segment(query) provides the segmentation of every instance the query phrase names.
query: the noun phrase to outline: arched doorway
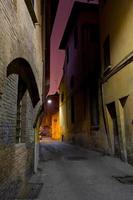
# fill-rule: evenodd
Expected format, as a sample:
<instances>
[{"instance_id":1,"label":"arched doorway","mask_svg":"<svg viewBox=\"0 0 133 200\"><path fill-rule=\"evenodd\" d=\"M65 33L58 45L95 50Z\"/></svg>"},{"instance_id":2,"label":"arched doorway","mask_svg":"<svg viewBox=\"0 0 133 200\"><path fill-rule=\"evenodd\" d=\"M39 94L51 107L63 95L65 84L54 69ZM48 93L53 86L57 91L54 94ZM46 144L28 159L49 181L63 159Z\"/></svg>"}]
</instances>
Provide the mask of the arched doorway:
<instances>
[{"instance_id":1,"label":"arched doorway","mask_svg":"<svg viewBox=\"0 0 133 200\"><path fill-rule=\"evenodd\" d=\"M13 76L17 75L16 80L17 88L16 95L17 93L16 112L16 133L15 142L18 143L24 143L27 138L26 134L27 130L25 129L31 129L32 129L33 123L32 124L32 119L31 120L30 124L27 125L27 118L30 118L32 117L29 116L27 117L27 113L30 112L32 116L33 107L34 108L38 102L40 98L39 99L39 94L36 81L32 69L30 65L25 59L21 58L16 58L8 65L7 70L7 79L11 78L10 85L12 81L11 75L12 76ZM33 141L34 137L32 133L32 132L33 131L29 130L29 136L32 141ZM29 103L30 99L31 100L32 104ZM30 132L31 131L32 136L30 136ZM30 98L28 101L28 95Z\"/></svg>"},{"instance_id":2,"label":"arched doorway","mask_svg":"<svg viewBox=\"0 0 133 200\"><path fill-rule=\"evenodd\" d=\"M8 65L7 70L7 77L11 74L18 74L19 78L18 86L19 94L18 100L20 101L26 90L27 89L28 89L33 106L34 108L40 99L38 89L34 74L33 73L32 69L30 65L25 59L21 58L16 58Z\"/></svg>"},{"instance_id":3,"label":"arched doorway","mask_svg":"<svg viewBox=\"0 0 133 200\"><path fill-rule=\"evenodd\" d=\"M2 168L5 180L11 185L18 183L23 184L24 179L33 172L34 162L34 137L33 122L32 117L33 119L34 108L39 100L39 94L36 81L31 67L29 63L25 59L21 58L17 58L11 62L7 67L7 73L4 79L3 84L1 88L0 115L0 147L1 145L0 153L2 161L0 165L0 171ZM2 184L4 180L0 179ZM32 137L32 141L28 138ZM15 144L20 143L22 144Z\"/></svg>"}]
</instances>

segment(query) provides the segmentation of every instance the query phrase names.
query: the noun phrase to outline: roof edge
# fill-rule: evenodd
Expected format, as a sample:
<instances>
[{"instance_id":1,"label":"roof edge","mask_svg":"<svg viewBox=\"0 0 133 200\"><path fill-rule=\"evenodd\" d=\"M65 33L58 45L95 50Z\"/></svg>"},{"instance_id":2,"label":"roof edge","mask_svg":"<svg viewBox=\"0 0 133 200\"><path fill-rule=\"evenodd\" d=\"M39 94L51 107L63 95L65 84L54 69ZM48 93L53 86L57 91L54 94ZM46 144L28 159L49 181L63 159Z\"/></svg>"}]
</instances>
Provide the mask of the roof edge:
<instances>
[{"instance_id":1,"label":"roof edge","mask_svg":"<svg viewBox=\"0 0 133 200\"><path fill-rule=\"evenodd\" d=\"M70 16L69 17L64 31L59 47L59 49L64 50L66 46L66 42L68 38L68 36L70 32L70 30L71 30L78 15L80 11L87 11L91 10L91 11L95 10L94 11L98 10L98 4L92 4L86 3L75 1L75 3L73 5Z\"/></svg>"}]
</instances>

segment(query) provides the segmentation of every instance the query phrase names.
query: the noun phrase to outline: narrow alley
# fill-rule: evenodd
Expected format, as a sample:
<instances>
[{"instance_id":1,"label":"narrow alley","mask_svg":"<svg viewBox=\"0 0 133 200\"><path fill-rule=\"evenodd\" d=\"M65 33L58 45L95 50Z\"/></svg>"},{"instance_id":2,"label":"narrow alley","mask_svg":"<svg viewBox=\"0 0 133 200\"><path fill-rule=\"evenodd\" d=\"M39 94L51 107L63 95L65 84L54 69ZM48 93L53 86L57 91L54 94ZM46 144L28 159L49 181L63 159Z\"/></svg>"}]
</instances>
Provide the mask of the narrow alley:
<instances>
[{"instance_id":1,"label":"narrow alley","mask_svg":"<svg viewBox=\"0 0 133 200\"><path fill-rule=\"evenodd\" d=\"M128 164L123 162L117 158L113 158L102 154L98 152L91 151L72 145L64 143L54 141L47 139L46 142L40 144L40 161L39 170L41 174L39 180L43 182L43 187L38 198L40 200L76 200L123 200L133 200L133 185L128 184L124 184L115 179L115 177L121 177L133 175L133 167Z\"/></svg>"},{"instance_id":2,"label":"narrow alley","mask_svg":"<svg viewBox=\"0 0 133 200\"><path fill-rule=\"evenodd\" d=\"M133 0L15 0L0 0L0 42L1 46L0 51L0 200L122 200L133 200L133 26L131 26L133 21Z\"/></svg>"}]
</instances>

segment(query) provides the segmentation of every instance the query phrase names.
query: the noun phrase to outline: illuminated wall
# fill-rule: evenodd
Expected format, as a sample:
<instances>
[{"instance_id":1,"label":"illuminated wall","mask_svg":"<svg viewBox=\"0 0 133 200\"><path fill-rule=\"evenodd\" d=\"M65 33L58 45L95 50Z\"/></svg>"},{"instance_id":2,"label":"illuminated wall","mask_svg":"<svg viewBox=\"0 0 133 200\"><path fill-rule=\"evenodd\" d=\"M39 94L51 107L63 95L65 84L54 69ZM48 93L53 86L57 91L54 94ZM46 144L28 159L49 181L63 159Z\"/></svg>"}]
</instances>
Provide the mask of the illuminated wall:
<instances>
[{"instance_id":1,"label":"illuminated wall","mask_svg":"<svg viewBox=\"0 0 133 200\"><path fill-rule=\"evenodd\" d=\"M58 112L52 115L52 139L56 140L60 140L61 139L60 130L59 117L59 112Z\"/></svg>"},{"instance_id":2,"label":"illuminated wall","mask_svg":"<svg viewBox=\"0 0 133 200\"><path fill-rule=\"evenodd\" d=\"M52 123L51 120L52 118L50 114L46 114L48 115L44 115L40 128L40 132L42 132L46 133L46 136L51 136L52 133L51 132Z\"/></svg>"},{"instance_id":3,"label":"illuminated wall","mask_svg":"<svg viewBox=\"0 0 133 200\"><path fill-rule=\"evenodd\" d=\"M103 93L103 97L105 113L106 121L108 129L108 136L111 149L113 154L118 154L123 160L127 160L130 162L133 158L133 135L132 130L133 126L132 119L133 113L132 109L133 105L133 47L133 26L131 25L133 21L133 1L116 0L111 0L113 1L108 1L101 3L100 22L101 20L101 50L102 70L103 84L102 82ZM110 66L105 66L104 59L104 46L107 35L109 38L110 62Z\"/></svg>"}]
</instances>

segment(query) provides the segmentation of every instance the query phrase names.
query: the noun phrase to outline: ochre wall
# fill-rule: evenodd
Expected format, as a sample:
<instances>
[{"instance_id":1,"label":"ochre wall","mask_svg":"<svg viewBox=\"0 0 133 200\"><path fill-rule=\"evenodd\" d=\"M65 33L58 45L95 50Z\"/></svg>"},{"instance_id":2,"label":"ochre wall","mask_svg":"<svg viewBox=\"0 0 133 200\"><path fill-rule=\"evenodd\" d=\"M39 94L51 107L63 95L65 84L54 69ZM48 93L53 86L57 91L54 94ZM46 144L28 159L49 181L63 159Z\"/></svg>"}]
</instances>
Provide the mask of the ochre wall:
<instances>
[{"instance_id":1,"label":"ochre wall","mask_svg":"<svg viewBox=\"0 0 133 200\"><path fill-rule=\"evenodd\" d=\"M60 140L61 139L60 130L59 117L59 112L58 112L52 115L52 139L56 140Z\"/></svg>"},{"instance_id":2,"label":"ochre wall","mask_svg":"<svg viewBox=\"0 0 133 200\"><path fill-rule=\"evenodd\" d=\"M117 126L118 130L121 156L123 160L129 160L131 163L133 159L133 135L132 130L133 126L132 119L133 113L132 109L133 105L133 62L128 63L130 59L129 57L133 56L133 39L132 35L133 31L133 26L131 25L133 20L133 1L129 1L119 0L118 1L112 0L108 0L103 8L101 8L100 16L101 32L101 55L102 65L103 67L103 44L105 39L108 34L110 35L110 48L111 70L109 73L113 72L114 69L118 69L118 66L122 66L121 63L125 63L124 67L123 67L115 73L103 83L103 93L104 105L105 109L106 121L108 128L108 133L110 138L113 154L114 152L114 133L111 129L111 125L112 121L108 110L107 105L114 102L115 106L117 122ZM104 71L102 67L102 72ZM102 74L103 78L105 76Z\"/></svg>"}]
</instances>

